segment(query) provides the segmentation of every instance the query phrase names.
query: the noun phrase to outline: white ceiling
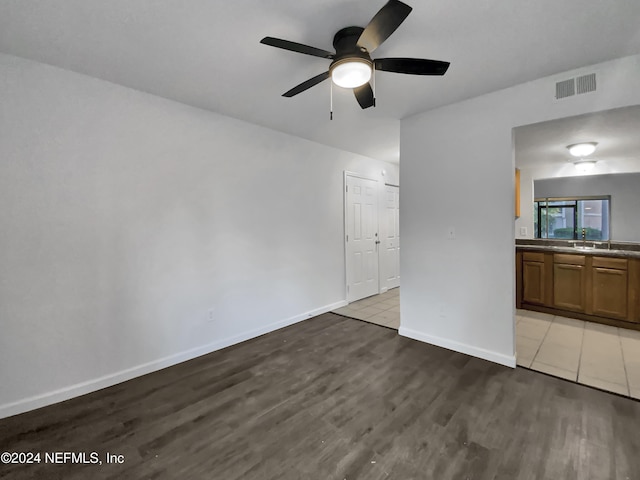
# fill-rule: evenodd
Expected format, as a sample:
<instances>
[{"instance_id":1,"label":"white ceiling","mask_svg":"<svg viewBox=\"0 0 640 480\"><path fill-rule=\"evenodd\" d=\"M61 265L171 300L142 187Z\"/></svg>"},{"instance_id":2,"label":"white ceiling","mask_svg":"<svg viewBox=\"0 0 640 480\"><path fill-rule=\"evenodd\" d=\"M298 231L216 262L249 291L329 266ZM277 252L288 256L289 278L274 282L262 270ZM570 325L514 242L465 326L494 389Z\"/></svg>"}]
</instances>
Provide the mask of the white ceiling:
<instances>
[{"instance_id":1,"label":"white ceiling","mask_svg":"<svg viewBox=\"0 0 640 480\"><path fill-rule=\"evenodd\" d=\"M399 160L399 119L425 110L556 73L640 52L640 0L547 0L525 1L501 0L406 0L415 8L403 24L375 54L375 58L401 56L451 61L451 66L445 77L420 77L381 72L376 76L377 108L362 111L349 91L334 90L334 121L329 121L329 81L288 100L280 94L328 68L329 61L265 46L258 42L265 36L273 36L331 50L334 32L349 25L365 26L386 0L239 0L231 1L207 0L1 0L0 5L0 52L43 62L265 126L339 148L387 161Z\"/></svg>"},{"instance_id":2,"label":"white ceiling","mask_svg":"<svg viewBox=\"0 0 640 480\"><path fill-rule=\"evenodd\" d=\"M596 151L589 157L604 163L617 164L635 164L640 172L640 105L572 117L515 128L515 149L516 165L520 168L529 168L549 165L566 166L568 162L575 159L569 154L566 146L577 143L594 141L598 143Z\"/></svg>"}]
</instances>

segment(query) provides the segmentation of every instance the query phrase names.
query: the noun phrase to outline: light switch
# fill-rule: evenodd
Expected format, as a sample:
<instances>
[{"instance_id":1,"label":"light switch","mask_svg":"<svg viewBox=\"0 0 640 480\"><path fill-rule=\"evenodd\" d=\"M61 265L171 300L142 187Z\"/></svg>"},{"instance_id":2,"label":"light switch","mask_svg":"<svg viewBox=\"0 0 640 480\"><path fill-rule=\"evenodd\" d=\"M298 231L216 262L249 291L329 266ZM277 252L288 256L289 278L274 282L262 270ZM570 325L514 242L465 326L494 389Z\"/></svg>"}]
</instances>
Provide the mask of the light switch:
<instances>
[{"instance_id":1,"label":"light switch","mask_svg":"<svg viewBox=\"0 0 640 480\"><path fill-rule=\"evenodd\" d=\"M527 227L520 227L520 236L527 236Z\"/></svg>"}]
</instances>

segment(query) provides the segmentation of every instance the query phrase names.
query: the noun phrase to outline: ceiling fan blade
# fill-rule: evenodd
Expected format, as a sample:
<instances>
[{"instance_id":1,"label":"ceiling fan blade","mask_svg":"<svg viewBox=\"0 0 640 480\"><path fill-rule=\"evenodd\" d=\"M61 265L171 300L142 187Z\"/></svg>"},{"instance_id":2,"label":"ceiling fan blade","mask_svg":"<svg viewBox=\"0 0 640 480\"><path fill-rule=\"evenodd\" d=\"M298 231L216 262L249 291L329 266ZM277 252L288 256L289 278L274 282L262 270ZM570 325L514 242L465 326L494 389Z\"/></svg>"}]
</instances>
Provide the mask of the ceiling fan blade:
<instances>
[{"instance_id":1,"label":"ceiling fan blade","mask_svg":"<svg viewBox=\"0 0 640 480\"><path fill-rule=\"evenodd\" d=\"M336 56L331 52L313 47L298 43L276 38L272 37L265 37L259 43L295 52L314 56L328 59L332 59Z\"/></svg>"},{"instance_id":2,"label":"ceiling fan blade","mask_svg":"<svg viewBox=\"0 0 640 480\"><path fill-rule=\"evenodd\" d=\"M442 61L424 59L406 58L383 58L374 60L375 68L377 70L399 73L417 75L444 75L449 67L450 63Z\"/></svg>"},{"instance_id":3,"label":"ceiling fan blade","mask_svg":"<svg viewBox=\"0 0 640 480\"><path fill-rule=\"evenodd\" d=\"M357 42L357 46L364 47L370 53L372 52L390 36L400 25L406 18L412 10L411 7L397 0L389 0L389 2L377 12L360 36Z\"/></svg>"},{"instance_id":4,"label":"ceiling fan blade","mask_svg":"<svg viewBox=\"0 0 640 480\"><path fill-rule=\"evenodd\" d=\"M292 97L318 84L327 79L330 75L329 70L316 76L300 84L283 94L282 96L287 97Z\"/></svg>"},{"instance_id":5,"label":"ceiling fan blade","mask_svg":"<svg viewBox=\"0 0 640 480\"><path fill-rule=\"evenodd\" d=\"M355 96L362 109L365 109L370 107L375 106L375 100L373 91L371 85L367 83L359 87L353 89Z\"/></svg>"}]
</instances>

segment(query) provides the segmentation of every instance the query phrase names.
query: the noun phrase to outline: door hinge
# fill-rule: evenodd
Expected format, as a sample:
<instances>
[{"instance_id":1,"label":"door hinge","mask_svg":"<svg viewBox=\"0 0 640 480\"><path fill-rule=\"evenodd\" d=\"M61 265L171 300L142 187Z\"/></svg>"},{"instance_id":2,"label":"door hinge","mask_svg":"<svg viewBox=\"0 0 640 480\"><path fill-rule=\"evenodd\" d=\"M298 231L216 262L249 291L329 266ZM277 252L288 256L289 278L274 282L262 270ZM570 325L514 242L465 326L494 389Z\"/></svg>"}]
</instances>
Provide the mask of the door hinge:
<instances>
[{"instance_id":1,"label":"door hinge","mask_svg":"<svg viewBox=\"0 0 640 480\"><path fill-rule=\"evenodd\" d=\"M348 184L346 187L346 192L348 192Z\"/></svg>"},{"instance_id":2,"label":"door hinge","mask_svg":"<svg viewBox=\"0 0 640 480\"><path fill-rule=\"evenodd\" d=\"M347 234L346 239L347 243L349 241L349 237Z\"/></svg>"},{"instance_id":3,"label":"door hinge","mask_svg":"<svg viewBox=\"0 0 640 480\"><path fill-rule=\"evenodd\" d=\"M349 285L347 285L347 293L349 293Z\"/></svg>"}]
</instances>

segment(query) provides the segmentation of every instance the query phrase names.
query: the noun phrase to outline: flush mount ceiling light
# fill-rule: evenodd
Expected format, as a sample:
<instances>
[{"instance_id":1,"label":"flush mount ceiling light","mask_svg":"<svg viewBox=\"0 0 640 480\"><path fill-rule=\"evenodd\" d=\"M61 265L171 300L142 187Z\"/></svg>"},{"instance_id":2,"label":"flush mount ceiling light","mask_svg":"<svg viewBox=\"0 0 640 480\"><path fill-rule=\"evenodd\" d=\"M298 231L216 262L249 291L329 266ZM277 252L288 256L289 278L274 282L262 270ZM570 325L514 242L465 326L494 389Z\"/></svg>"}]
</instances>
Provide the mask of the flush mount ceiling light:
<instances>
[{"instance_id":1,"label":"flush mount ceiling light","mask_svg":"<svg viewBox=\"0 0 640 480\"><path fill-rule=\"evenodd\" d=\"M581 173L586 173L593 170L595 168L596 160L587 160L582 159L574 161L574 165L577 170Z\"/></svg>"},{"instance_id":2,"label":"flush mount ceiling light","mask_svg":"<svg viewBox=\"0 0 640 480\"><path fill-rule=\"evenodd\" d=\"M569 145L566 147L571 155L575 157L585 157L591 155L595 150L598 142L587 142L585 143L581 143Z\"/></svg>"},{"instance_id":3,"label":"flush mount ceiling light","mask_svg":"<svg viewBox=\"0 0 640 480\"><path fill-rule=\"evenodd\" d=\"M341 61L337 61L331 66L330 71L332 80L337 86L345 88L356 88L368 83L371 78L372 72L371 63L364 59L356 58L348 58Z\"/></svg>"}]
</instances>

